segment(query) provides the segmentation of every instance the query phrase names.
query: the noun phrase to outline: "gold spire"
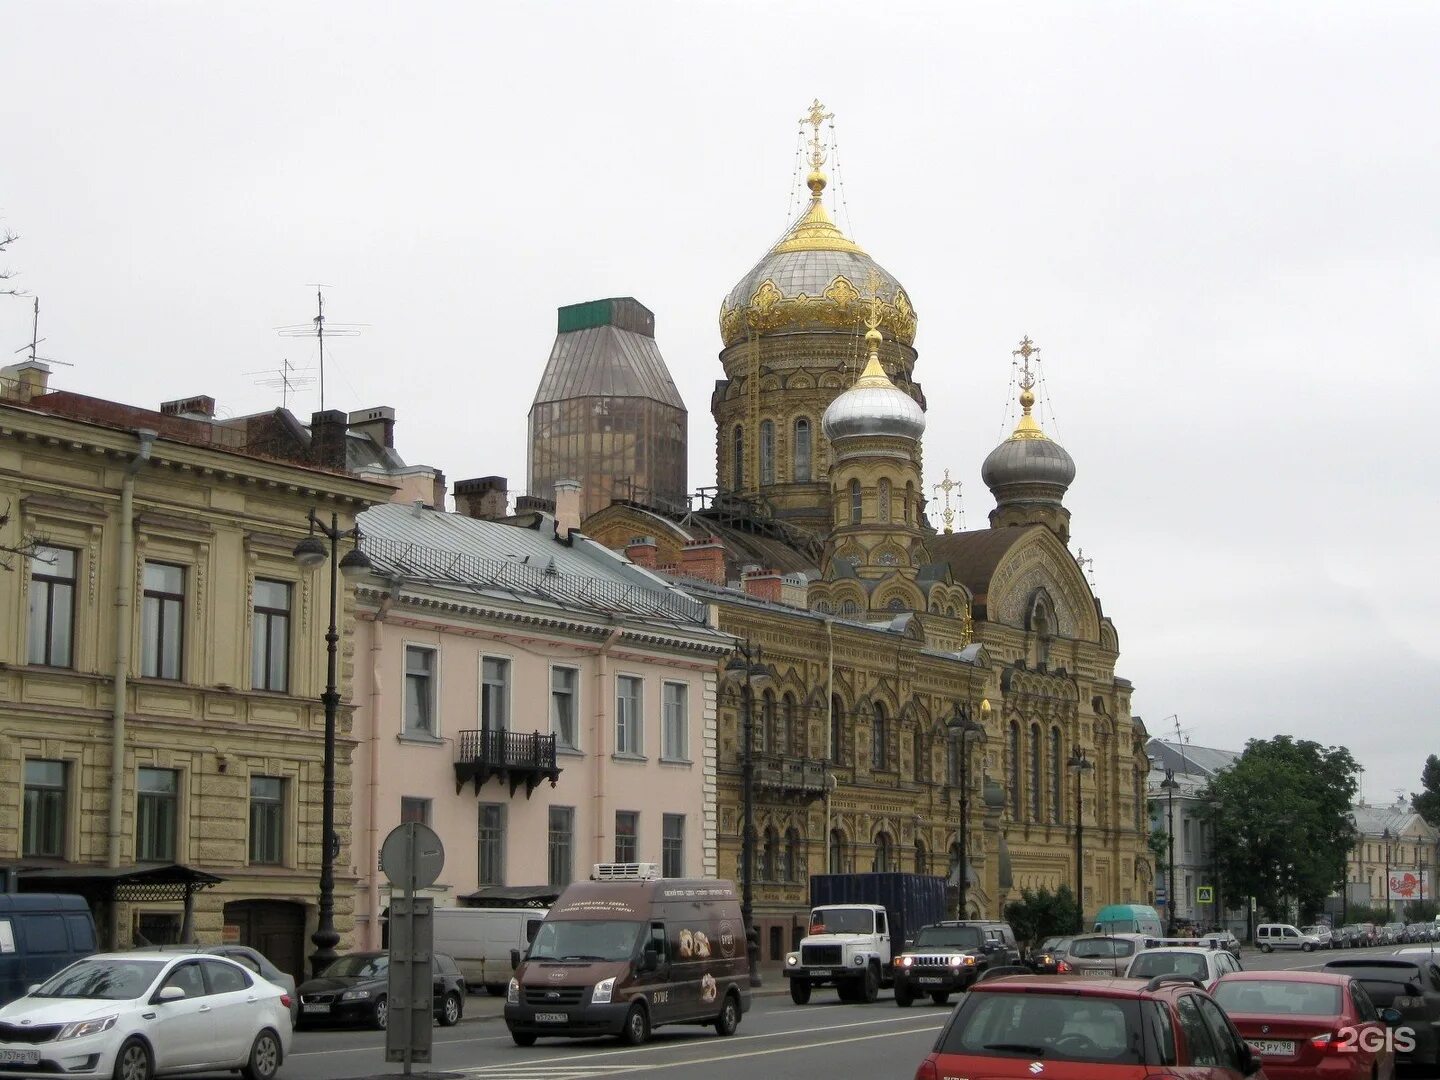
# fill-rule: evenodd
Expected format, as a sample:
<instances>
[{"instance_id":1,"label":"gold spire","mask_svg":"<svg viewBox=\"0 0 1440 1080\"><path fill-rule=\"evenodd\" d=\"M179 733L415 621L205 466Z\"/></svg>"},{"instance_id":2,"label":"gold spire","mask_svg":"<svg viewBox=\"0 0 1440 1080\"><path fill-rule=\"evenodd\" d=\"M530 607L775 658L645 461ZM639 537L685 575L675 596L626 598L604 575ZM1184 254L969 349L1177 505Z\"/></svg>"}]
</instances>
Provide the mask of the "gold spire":
<instances>
[{"instance_id":1,"label":"gold spire","mask_svg":"<svg viewBox=\"0 0 1440 1080\"><path fill-rule=\"evenodd\" d=\"M1038 356L1040 348L1034 345L1027 334L1012 355L1021 357L1021 369L1019 383L1021 390L1019 400L1022 407L1022 414L1010 438L1012 440L1043 440L1047 438L1032 415L1032 408L1035 402L1034 387L1036 383L1036 377L1030 366L1031 356Z\"/></svg>"},{"instance_id":2,"label":"gold spire","mask_svg":"<svg viewBox=\"0 0 1440 1080\"><path fill-rule=\"evenodd\" d=\"M865 336L868 349L868 358L866 366L855 383L855 387L872 387L889 388L893 386L879 359L879 347L883 339L879 326L882 317L881 308L882 302L878 294L878 275L872 271L871 278L872 295L869 302L869 313L864 321L867 328Z\"/></svg>"},{"instance_id":3,"label":"gold spire","mask_svg":"<svg viewBox=\"0 0 1440 1080\"><path fill-rule=\"evenodd\" d=\"M826 153L820 133L821 124L833 118L833 113L828 113L816 98L800 122L802 129L807 124L812 128L809 139L810 171L807 177L807 186L811 193L811 202L806 212L772 249L771 253L820 250L843 251L864 254L863 250L843 234L833 222L823 206L822 194L827 184L827 178L822 168L826 161Z\"/></svg>"}]
</instances>

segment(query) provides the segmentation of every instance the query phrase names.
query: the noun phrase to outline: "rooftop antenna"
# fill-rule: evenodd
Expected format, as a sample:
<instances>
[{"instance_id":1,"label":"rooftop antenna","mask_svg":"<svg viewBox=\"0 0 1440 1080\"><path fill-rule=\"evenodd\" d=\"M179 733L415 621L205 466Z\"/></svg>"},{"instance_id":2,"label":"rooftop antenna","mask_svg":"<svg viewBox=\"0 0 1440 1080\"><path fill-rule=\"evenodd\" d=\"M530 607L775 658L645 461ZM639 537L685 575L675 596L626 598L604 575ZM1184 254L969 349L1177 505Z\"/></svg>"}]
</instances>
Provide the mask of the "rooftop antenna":
<instances>
[{"instance_id":1,"label":"rooftop antenna","mask_svg":"<svg viewBox=\"0 0 1440 1080\"><path fill-rule=\"evenodd\" d=\"M287 359L282 360L281 366L276 370L262 369L245 373L249 375L264 375L268 378L255 380L255 384L272 390L279 389L282 394L282 408L288 408L288 400L290 393L310 385L315 381L311 376L299 373L293 364Z\"/></svg>"},{"instance_id":2,"label":"rooftop antenna","mask_svg":"<svg viewBox=\"0 0 1440 1080\"><path fill-rule=\"evenodd\" d=\"M961 532L965 530L964 516L962 499L963 495L963 483L951 479L948 467L944 472L944 477L943 481L934 485L934 490L938 493L943 493L944 507L941 516L944 523L944 533L949 534L955 531L953 527L954 523L958 519ZM950 493L953 489L956 493L956 508L952 509L950 505Z\"/></svg>"},{"instance_id":3,"label":"rooftop antenna","mask_svg":"<svg viewBox=\"0 0 1440 1080\"><path fill-rule=\"evenodd\" d=\"M39 304L38 295L33 300L32 333L30 342L13 351L17 353L28 351L27 361L33 363L43 363L58 364L64 366L74 366L72 363L38 355L38 345L48 340L38 336L38 322Z\"/></svg>"},{"instance_id":4,"label":"rooftop antenna","mask_svg":"<svg viewBox=\"0 0 1440 1080\"><path fill-rule=\"evenodd\" d=\"M325 361L324 344L326 337L351 337L360 335L360 324L328 324L324 311L324 295L322 290L334 286L318 283L310 283L307 287L316 287L317 313L309 323L275 328L282 337L315 337L318 344L320 412L325 410Z\"/></svg>"}]
</instances>

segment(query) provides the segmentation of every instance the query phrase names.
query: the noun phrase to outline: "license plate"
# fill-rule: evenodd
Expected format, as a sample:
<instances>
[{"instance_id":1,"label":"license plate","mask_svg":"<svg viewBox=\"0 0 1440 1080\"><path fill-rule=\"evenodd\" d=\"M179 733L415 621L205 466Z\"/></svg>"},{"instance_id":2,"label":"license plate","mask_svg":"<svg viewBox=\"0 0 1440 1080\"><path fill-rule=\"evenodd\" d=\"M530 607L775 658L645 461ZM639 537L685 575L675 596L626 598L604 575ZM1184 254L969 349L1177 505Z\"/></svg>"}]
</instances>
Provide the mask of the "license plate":
<instances>
[{"instance_id":1,"label":"license plate","mask_svg":"<svg viewBox=\"0 0 1440 1080\"><path fill-rule=\"evenodd\" d=\"M817 976L831 978L843 976L848 973L843 969L837 970L820 970L813 973Z\"/></svg>"},{"instance_id":2,"label":"license plate","mask_svg":"<svg viewBox=\"0 0 1440 1080\"><path fill-rule=\"evenodd\" d=\"M1292 1041L1266 1040L1247 1040L1253 1051L1265 1056L1286 1057L1294 1056L1296 1044Z\"/></svg>"},{"instance_id":3,"label":"license plate","mask_svg":"<svg viewBox=\"0 0 1440 1080\"><path fill-rule=\"evenodd\" d=\"M35 1065L40 1062L40 1050L0 1050L0 1064L14 1064Z\"/></svg>"},{"instance_id":4,"label":"license plate","mask_svg":"<svg viewBox=\"0 0 1440 1080\"><path fill-rule=\"evenodd\" d=\"M939 985L943 984L945 980L943 978L935 977L921 977L918 981L919 984L924 985Z\"/></svg>"},{"instance_id":5,"label":"license plate","mask_svg":"<svg viewBox=\"0 0 1440 1080\"><path fill-rule=\"evenodd\" d=\"M565 1023L568 1019L568 1014L564 1013L546 1012L537 1012L534 1018L536 1022L545 1023Z\"/></svg>"},{"instance_id":6,"label":"license plate","mask_svg":"<svg viewBox=\"0 0 1440 1080\"><path fill-rule=\"evenodd\" d=\"M304 1003L303 1008L304 1013L318 1014L329 1013L331 1010L331 1005L324 1003Z\"/></svg>"}]
</instances>

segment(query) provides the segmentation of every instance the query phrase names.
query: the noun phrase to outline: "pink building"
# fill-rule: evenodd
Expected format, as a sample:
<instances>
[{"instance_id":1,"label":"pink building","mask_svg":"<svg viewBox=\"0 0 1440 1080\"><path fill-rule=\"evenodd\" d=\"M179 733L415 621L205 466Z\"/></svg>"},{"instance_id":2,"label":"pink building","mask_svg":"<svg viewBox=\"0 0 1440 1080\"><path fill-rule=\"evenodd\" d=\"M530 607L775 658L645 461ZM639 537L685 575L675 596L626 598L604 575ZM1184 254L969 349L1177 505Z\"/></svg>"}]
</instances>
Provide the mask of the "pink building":
<instances>
[{"instance_id":1,"label":"pink building","mask_svg":"<svg viewBox=\"0 0 1440 1080\"><path fill-rule=\"evenodd\" d=\"M715 690L718 666L734 642L713 628L707 606L575 531L557 536L554 518L542 514L532 528L395 504L373 508L359 518L375 573L358 583L354 665L353 843L357 876L355 948L379 946L379 916L389 901L388 882L377 869L379 848L388 832L403 820L425 821L445 843L445 868L430 894L443 906L484 886L562 885L588 876L593 862L654 861L666 875L716 875Z\"/></svg>"}]
</instances>

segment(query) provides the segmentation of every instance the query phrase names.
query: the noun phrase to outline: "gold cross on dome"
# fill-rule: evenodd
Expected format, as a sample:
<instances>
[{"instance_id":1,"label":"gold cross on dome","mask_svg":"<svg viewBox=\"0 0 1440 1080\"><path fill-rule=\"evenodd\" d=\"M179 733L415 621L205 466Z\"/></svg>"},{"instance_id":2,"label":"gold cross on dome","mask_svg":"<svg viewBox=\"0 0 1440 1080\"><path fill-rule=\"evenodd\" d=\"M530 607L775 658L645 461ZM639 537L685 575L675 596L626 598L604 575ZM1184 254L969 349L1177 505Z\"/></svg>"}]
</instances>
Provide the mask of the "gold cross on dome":
<instances>
[{"instance_id":1,"label":"gold cross on dome","mask_svg":"<svg viewBox=\"0 0 1440 1080\"><path fill-rule=\"evenodd\" d=\"M812 168L817 169L826 161L820 136L820 127L825 121L833 119L834 114L825 112L825 106L816 98L812 103L806 116L801 118L801 125L809 124L812 128L810 143Z\"/></svg>"},{"instance_id":2,"label":"gold cross on dome","mask_svg":"<svg viewBox=\"0 0 1440 1080\"><path fill-rule=\"evenodd\" d=\"M942 513L946 533L952 533L956 512L950 505L950 491L961 489L961 482L953 481L950 477L950 473L947 468L944 472L944 480L934 485L935 492L943 494L945 504Z\"/></svg>"},{"instance_id":3,"label":"gold cross on dome","mask_svg":"<svg viewBox=\"0 0 1440 1080\"><path fill-rule=\"evenodd\" d=\"M1032 356L1036 356L1038 360L1039 347L1034 345L1031 339L1027 335L1022 338L1019 348L1012 351L1012 356L1017 356L1021 358L1022 368L1020 382L1022 389L1029 390L1035 386L1035 377L1030 368L1030 360Z\"/></svg>"},{"instance_id":4,"label":"gold cross on dome","mask_svg":"<svg viewBox=\"0 0 1440 1080\"><path fill-rule=\"evenodd\" d=\"M869 306L869 314L865 321L867 329L878 329L881 321L881 307L883 302L880 296L881 277L873 265L869 270L867 277L867 286L870 293Z\"/></svg>"}]
</instances>

